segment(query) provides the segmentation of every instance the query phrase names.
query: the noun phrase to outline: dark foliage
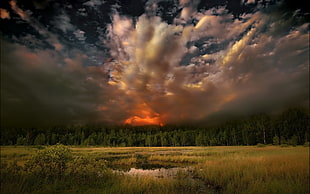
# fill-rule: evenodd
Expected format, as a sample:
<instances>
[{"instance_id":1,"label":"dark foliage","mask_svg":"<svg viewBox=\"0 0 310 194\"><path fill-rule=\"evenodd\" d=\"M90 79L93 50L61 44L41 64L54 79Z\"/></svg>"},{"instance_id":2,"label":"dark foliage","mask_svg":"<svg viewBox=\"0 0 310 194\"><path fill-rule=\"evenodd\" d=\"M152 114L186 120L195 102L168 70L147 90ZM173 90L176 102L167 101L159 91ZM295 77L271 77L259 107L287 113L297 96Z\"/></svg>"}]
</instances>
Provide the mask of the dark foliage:
<instances>
[{"instance_id":1,"label":"dark foliage","mask_svg":"<svg viewBox=\"0 0 310 194\"><path fill-rule=\"evenodd\" d=\"M53 145L59 143L66 145L101 146L202 146L231 145L245 145L268 144L281 144L300 145L309 141L309 113L306 109L295 108L288 110L277 116L271 116L264 114L257 114L241 120L236 120L224 123L217 126L208 127L186 126L174 126L170 125L164 126L144 126L134 127L130 126L106 127L90 126L56 127L45 129L32 128L28 129L20 128L9 128L1 130L1 145Z\"/></svg>"}]
</instances>

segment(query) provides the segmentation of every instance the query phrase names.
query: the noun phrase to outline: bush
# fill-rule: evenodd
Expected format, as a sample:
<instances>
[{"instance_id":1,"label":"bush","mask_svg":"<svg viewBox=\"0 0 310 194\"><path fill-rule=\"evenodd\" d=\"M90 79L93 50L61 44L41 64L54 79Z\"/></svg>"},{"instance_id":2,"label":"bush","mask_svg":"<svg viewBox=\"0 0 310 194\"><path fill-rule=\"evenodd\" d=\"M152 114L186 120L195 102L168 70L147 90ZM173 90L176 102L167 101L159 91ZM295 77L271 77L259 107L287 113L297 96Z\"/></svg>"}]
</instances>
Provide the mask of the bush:
<instances>
[{"instance_id":1,"label":"bush","mask_svg":"<svg viewBox=\"0 0 310 194\"><path fill-rule=\"evenodd\" d=\"M71 152L69 148L60 144L47 147L41 150L38 150L36 154L31 157L25 164L25 166L18 166L17 161L9 162L1 162L1 178L0 182L1 186L1 193L82 193L93 193L91 189L102 190L106 187L110 187L109 182L113 182L115 177L110 169L109 171L104 160L96 160L95 158L86 156L74 156Z\"/></svg>"},{"instance_id":2,"label":"bush","mask_svg":"<svg viewBox=\"0 0 310 194\"><path fill-rule=\"evenodd\" d=\"M32 157L25 165L26 170L37 175L44 177L61 177L64 173L67 167L67 163L71 158L72 160L72 154L70 150L70 149L63 145L59 144L53 146L51 146L37 152L37 154Z\"/></svg>"},{"instance_id":3,"label":"bush","mask_svg":"<svg viewBox=\"0 0 310 194\"><path fill-rule=\"evenodd\" d=\"M66 171L66 175L69 177L74 178L75 181L81 184L90 184L90 181L94 183L98 180L99 176L101 179L106 176L108 171L105 160L97 160L93 158L88 158L81 156L75 156L71 162L69 162Z\"/></svg>"},{"instance_id":4,"label":"bush","mask_svg":"<svg viewBox=\"0 0 310 194\"><path fill-rule=\"evenodd\" d=\"M76 175L81 174L98 174L102 173L107 170L106 161L104 160L97 160L93 158L88 158L81 156L77 156L73 158L73 159L68 165L67 172L70 174Z\"/></svg>"},{"instance_id":5,"label":"bush","mask_svg":"<svg viewBox=\"0 0 310 194\"><path fill-rule=\"evenodd\" d=\"M266 145L264 144L259 143L258 142L257 147L266 147Z\"/></svg>"}]
</instances>

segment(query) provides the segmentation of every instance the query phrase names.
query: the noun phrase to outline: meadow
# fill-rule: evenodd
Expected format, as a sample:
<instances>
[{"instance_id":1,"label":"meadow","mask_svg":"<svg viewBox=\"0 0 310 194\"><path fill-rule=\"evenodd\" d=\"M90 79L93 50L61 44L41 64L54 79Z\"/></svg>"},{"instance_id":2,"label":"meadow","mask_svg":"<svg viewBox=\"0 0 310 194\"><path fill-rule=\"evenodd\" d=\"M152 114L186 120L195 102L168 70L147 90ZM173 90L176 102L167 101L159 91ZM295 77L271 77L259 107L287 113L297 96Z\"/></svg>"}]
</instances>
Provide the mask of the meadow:
<instances>
[{"instance_id":1,"label":"meadow","mask_svg":"<svg viewBox=\"0 0 310 194\"><path fill-rule=\"evenodd\" d=\"M309 146L303 146L243 146L190 147L72 147L60 145L54 146L1 146L1 193L305 193L309 193Z\"/></svg>"}]
</instances>

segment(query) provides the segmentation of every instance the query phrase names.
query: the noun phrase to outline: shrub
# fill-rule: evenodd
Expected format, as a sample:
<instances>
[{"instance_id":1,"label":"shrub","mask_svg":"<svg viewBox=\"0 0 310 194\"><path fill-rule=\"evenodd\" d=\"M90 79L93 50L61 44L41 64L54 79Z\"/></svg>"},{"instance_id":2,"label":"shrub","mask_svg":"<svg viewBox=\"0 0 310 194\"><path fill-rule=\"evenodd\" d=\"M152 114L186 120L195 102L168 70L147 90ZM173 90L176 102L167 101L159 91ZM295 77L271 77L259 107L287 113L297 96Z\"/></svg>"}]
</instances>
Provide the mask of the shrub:
<instances>
[{"instance_id":1,"label":"shrub","mask_svg":"<svg viewBox=\"0 0 310 194\"><path fill-rule=\"evenodd\" d=\"M67 172L73 174L99 174L107 170L106 161L104 160L97 160L93 158L88 158L81 156L75 156L72 161L69 163L68 164Z\"/></svg>"},{"instance_id":2,"label":"shrub","mask_svg":"<svg viewBox=\"0 0 310 194\"><path fill-rule=\"evenodd\" d=\"M259 143L258 142L257 147L266 147L266 145L264 144Z\"/></svg>"},{"instance_id":3,"label":"shrub","mask_svg":"<svg viewBox=\"0 0 310 194\"><path fill-rule=\"evenodd\" d=\"M105 160L97 160L93 158L87 158L83 156L75 156L71 162L69 162L66 170L66 174L70 177L74 178L75 181L81 184L89 183L89 181L96 182L100 176L102 178L108 174L107 171L108 171Z\"/></svg>"},{"instance_id":4,"label":"shrub","mask_svg":"<svg viewBox=\"0 0 310 194\"><path fill-rule=\"evenodd\" d=\"M70 149L63 145L59 144L56 145L52 146L51 146L37 152L37 154L35 155L25 164L26 170L30 172L38 175L44 177L61 177L64 173L67 167L67 163L72 157L72 155Z\"/></svg>"}]
</instances>

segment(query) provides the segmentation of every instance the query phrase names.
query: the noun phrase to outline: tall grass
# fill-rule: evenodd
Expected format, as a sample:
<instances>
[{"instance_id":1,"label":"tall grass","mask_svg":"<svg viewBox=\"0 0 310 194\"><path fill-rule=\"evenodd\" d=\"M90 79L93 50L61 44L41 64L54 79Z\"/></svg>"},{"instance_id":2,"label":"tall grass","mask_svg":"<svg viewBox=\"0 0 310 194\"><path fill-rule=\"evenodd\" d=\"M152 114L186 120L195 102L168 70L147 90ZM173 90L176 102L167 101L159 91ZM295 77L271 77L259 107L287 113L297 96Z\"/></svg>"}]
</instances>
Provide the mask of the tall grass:
<instances>
[{"instance_id":1,"label":"tall grass","mask_svg":"<svg viewBox=\"0 0 310 194\"><path fill-rule=\"evenodd\" d=\"M299 148L299 152L291 153L292 150L277 150L281 152L276 155L271 155L266 151L259 154L239 154L231 155L215 160L208 160L196 166L195 175L197 177L210 187L218 187L224 193L309 193L309 156L306 150Z\"/></svg>"},{"instance_id":2,"label":"tall grass","mask_svg":"<svg viewBox=\"0 0 310 194\"><path fill-rule=\"evenodd\" d=\"M26 161L29 160L32 155L38 150L40 149L37 149L42 147L35 147L17 146L4 146L0 148L1 157L0 160L1 165L5 165L8 163L15 161L17 161L17 164L23 166Z\"/></svg>"},{"instance_id":3,"label":"tall grass","mask_svg":"<svg viewBox=\"0 0 310 194\"><path fill-rule=\"evenodd\" d=\"M31 159L38 149L29 147L1 147L1 157L5 162L1 161L1 193L242 193L301 193L309 194L309 147L291 147L269 146L264 147L250 146L242 147L210 147L144 148L77 148L71 148L73 159L69 161L62 176L55 178L39 174L35 171L27 171L24 163ZM131 165L140 162L172 163L176 166L185 165L191 168L183 168L178 172L177 176L160 178L149 175L133 176L112 171L107 166L114 165Z\"/></svg>"},{"instance_id":4,"label":"tall grass","mask_svg":"<svg viewBox=\"0 0 310 194\"><path fill-rule=\"evenodd\" d=\"M198 156L179 155L178 155L153 155L149 157L149 161L156 161L167 162L182 163L186 163L193 164L204 161L205 159L204 157Z\"/></svg>"}]
</instances>

